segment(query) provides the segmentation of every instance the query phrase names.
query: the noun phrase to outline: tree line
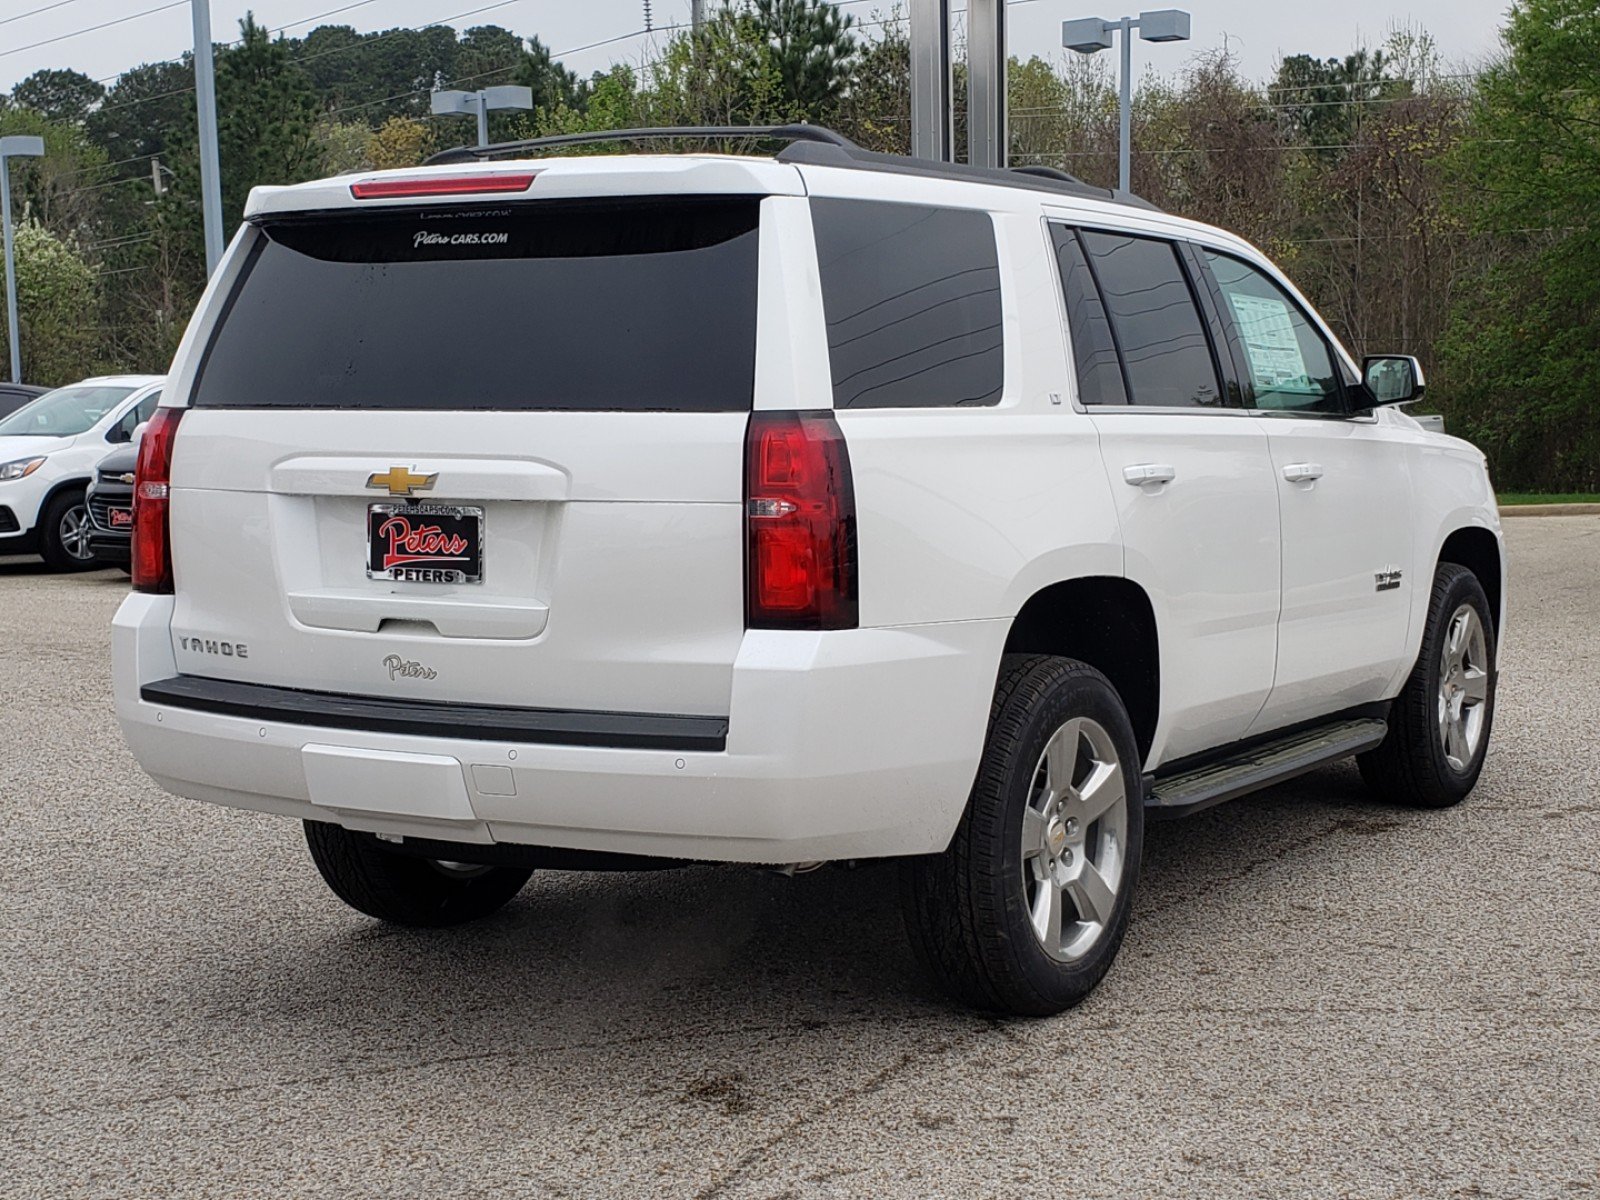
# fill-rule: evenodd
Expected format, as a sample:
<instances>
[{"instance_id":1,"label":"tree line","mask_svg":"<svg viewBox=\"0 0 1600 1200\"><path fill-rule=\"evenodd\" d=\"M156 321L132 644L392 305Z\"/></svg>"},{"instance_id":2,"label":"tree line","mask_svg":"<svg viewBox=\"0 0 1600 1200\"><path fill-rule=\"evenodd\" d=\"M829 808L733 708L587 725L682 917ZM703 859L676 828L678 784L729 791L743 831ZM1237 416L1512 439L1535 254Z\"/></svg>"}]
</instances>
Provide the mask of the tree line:
<instances>
[{"instance_id":1,"label":"tree line","mask_svg":"<svg viewBox=\"0 0 1600 1200\"><path fill-rule=\"evenodd\" d=\"M1415 352L1430 370L1430 404L1487 453L1502 490L1600 491L1600 166L1600 8L1590 0L1517 0L1506 17L1500 54L1470 72L1443 66L1428 36L1412 31L1342 56L1291 55L1264 84L1247 80L1226 52L1199 56L1175 77L1145 76L1134 97L1133 189L1161 207L1239 232L1274 256L1356 353ZM639 126L823 122L873 150L909 152L909 47L903 11L857 19L820 0L729 0L700 29L662 36L651 60L579 78L540 39L495 26L402 28L367 33L328 24L299 37L277 36L248 16L236 41L215 49L224 219L236 224L251 186L414 163L474 136L470 119L430 116L429 91L517 82L533 89L534 110L491 115L495 139ZM46 157L13 161L23 350L31 379L56 384L97 371L162 371L205 282L191 60L140 65L104 82L67 68L38 71L0 98L0 134L41 134ZM1098 185L1116 180L1116 81L1097 59L1032 59L1010 63L1011 162L1053 165ZM964 86L957 68L957 155L964 153Z\"/></svg>"}]
</instances>

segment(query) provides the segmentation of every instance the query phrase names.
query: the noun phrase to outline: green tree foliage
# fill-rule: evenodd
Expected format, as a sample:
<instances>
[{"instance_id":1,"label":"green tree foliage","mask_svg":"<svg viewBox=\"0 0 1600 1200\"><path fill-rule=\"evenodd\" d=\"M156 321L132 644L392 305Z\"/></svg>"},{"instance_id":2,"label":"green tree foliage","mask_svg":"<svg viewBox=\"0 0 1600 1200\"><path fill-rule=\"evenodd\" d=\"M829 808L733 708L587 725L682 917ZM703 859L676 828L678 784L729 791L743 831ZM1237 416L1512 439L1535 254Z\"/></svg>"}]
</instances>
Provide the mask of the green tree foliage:
<instances>
[{"instance_id":1,"label":"green tree foliage","mask_svg":"<svg viewBox=\"0 0 1600 1200\"><path fill-rule=\"evenodd\" d=\"M757 32L766 41L776 67L782 100L796 112L820 115L834 108L850 87L859 48L856 38L849 32L855 19L824 0L754 0L753 15Z\"/></svg>"},{"instance_id":2,"label":"green tree foliage","mask_svg":"<svg viewBox=\"0 0 1600 1200\"><path fill-rule=\"evenodd\" d=\"M139 65L123 73L107 92L102 103L87 118L84 125L91 140L103 150L110 161L125 164L124 176L149 175L148 156L167 154L175 139L187 134L191 145L195 121L194 78L191 58L187 56L181 61Z\"/></svg>"},{"instance_id":3,"label":"green tree foliage","mask_svg":"<svg viewBox=\"0 0 1600 1200\"><path fill-rule=\"evenodd\" d=\"M1511 11L1504 37L1507 54L1480 78L1474 108L1475 136L1458 143L1452 160L1462 173L1461 207L1477 229L1491 237L1496 250L1484 271L1467 286L1442 352L1452 399L1448 410L1460 429L1491 453L1501 488L1585 492L1600 487L1600 279L1600 10L1589 0L1520 0Z\"/></svg>"},{"instance_id":4,"label":"green tree foliage","mask_svg":"<svg viewBox=\"0 0 1600 1200\"><path fill-rule=\"evenodd\" d=\"M576 74L553 60L550 49L536 36L528 39L527 47L515 70L515 83L531 88L534 109L552 113L561 108L581 110L587 102L589 85L579 80Z\"/></svg>"},{"instance_id":5,"label":"green tree foliage","mask_svg":"<svg viewBox=\"0 0 1600 1200\"><path fill-rule=\"evenodd\" d=\"M375 130L392 116L422 116L428 113L428 91L438 81L449 81L457 74L458 42L453 30L439 25L416 30L401 28L363 34L343 25L317 27L292 46L292 58L311 82L325 110L341 121L359 120Z\"/></svg>"},{"instance_id":6,"label":"green tree foliage","mask_svg":"<svg viewBox=\"0 0 1600 1200\"><path fill-rule=\"evenodd\" d=\"M105 88L95 80L77 71L48 69L36 72L16 85L11 97L14 104L30 108L52 121L72 123L82 122L91 108L105 96Z\"/></svg>"},{"instance_id":7,"label":"green tree foliage","mask_svg":"<svg viewBox=\"0 0 1600 1200\"><path fill-rule=\"evenodd\" d=\"M1405 85L1390 74L1384 51L1361 48L1343 58L1318 59L1306 54L1291 55L1282 61L1274 81L1268 88L1268 100L1291 135L1321 156L1338 156L1355 141L1364 108L1393 94Z\"/></svg>"},{"instance_id":8,"label":"green tree foliage","mask_svg":"<svg viewBox=\"0 0 1600 1200\"><path fill-rule=\"evenodd\" d=\"M779 123L802 116L784 102L780 71L766 31L757 21L748 3L740 6L726 5L708 16L698 36L677 36L670 41L650 73L643 100L653 125L726 125Z\"/></svg>"},{"instance_id":9,"label":"green tree foliage","mask_svg":"<svg viewBox=\"0 0 1600 1200\"><path fill-rule=\"evenodd\" d=\"M88 226L100 210L103 197L91 189L114 177L105 166L105 157L77 124L52 121L30 108L14 105L0 111L0 135L34 135L43 138L46 153L43 157L10 160L14 203L53 229L68 231Z\"/></svg>"},{"instance_id":10,"label":"green tree foliage","mask_svg":"<svg viewBox=\"0 0 1600 1200\"><path fill-rule=\"evenodd\" d=\"M902 154L910 152L910 47L908 30L902 22L892 20L882 27L881 36L864 44L857 55L853 76L831 115L831 120L860 145L877 151Z\"/></svg>"},{"instance_id":11,"label":"green tree foliage","mask_svg":"<svg viewBox=\"0 0 1600 1200\"><path fill-rule=\"evenodd\" d=\"M239 224L250 188L262 182L289 183L315 177L322 162L314 129L320 107L315 89L303 71L292 62L288 43L273 38L250 15L241 22L241 44L220 51L215 64L223 220L229 231ZM172 219L199 236L201 231L197 131L182 128L175 136L174 184L164 201Z\"/></svg>"},{"instance_id":12,"label":"green tree foliage","mask_svg":"<svg viewBox=\"0 0 1600 1200\"><path fill-rule=\"evenodd\" d=\"M37 222L28 219L16 227L16 267L21 350L25 378L34 383L60 385L95 373L98 368L100 296L96 273L77 253ZM0 321L0 361L9 357L6 328Z\"/></svg>"},{"instance_id":13,"label":"green tree foliage","mask_svg":"<svg viewBox=\"0 0 1600 1200\"><path fill-rule=\"evenodd\" d=\"M435 150L434 134L430 127L419 120L394 115L369 136L365 149L365 157L374 169L393 169L418 165Z\"/></svg>"}]
</instances>

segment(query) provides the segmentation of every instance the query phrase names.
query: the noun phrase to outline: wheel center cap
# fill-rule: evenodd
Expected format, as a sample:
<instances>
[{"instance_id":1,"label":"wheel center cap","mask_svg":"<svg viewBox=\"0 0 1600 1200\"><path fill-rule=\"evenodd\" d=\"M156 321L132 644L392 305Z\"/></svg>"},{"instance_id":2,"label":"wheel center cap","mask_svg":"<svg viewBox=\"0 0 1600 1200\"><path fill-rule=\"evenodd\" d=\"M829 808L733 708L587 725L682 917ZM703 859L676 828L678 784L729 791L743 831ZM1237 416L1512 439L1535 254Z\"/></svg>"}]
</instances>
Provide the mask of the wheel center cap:
<instances>
[{"instance_id":1,"label":"wheel center cap","mask_svg":"<svg viewBox=\"0 0 1600 1200\"><path fill-rule=\"evenodd\" d=\"M1053 854L1058 854L1065 844L1067 839L1067 832L1063 822L1058 818L1051 821L1047 829L1046 836L1047 845Z\"/></svg>"}]
</instances>

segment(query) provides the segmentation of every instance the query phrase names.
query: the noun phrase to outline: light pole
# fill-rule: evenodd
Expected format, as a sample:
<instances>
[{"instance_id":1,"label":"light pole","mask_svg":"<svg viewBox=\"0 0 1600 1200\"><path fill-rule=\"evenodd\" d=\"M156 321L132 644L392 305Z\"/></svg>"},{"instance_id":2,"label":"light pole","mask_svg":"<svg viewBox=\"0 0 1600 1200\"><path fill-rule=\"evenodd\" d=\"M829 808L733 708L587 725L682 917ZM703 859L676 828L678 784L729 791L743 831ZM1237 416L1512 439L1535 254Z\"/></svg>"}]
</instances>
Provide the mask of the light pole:
<instances>
[{"instance_id":1,"label":"light pole","mask_svg":"<svg viewBox=\"0 0 1600 1200\"><path fill-rule=\"evenodd\" d=\"M1116 21L1107 21L1097 17L1062 22L1062 42L1064 47L1085 54L1092 54L1112 46L1114 32L1121 32L1119 190L1130 191L1131 159L1131 32L1137 27L1141 39L1154 42L1189 41L1191 34L1191 16L1187 11L1173 9L1141 12L1137 18L1124 17Z\"/></svg>"},{"instance_id":2,"label":"light pole","mask_svg":"<svg viewBox=\"0 0 1600 1200\"><path fill-rule=\"evenodd\" d=\"M22 383L19 337L19 319L15 269L14 234L11 205L9 160L14 157L38 157L44 154L43 138L36 136L0 136L0 210L4 210L0 223L4 239L4 262L7 305L8 339L11 382Z\"/></svg>"},{"instance_id":3,"label":"light pole","mask_svg":"<svg viewBox=\"0 0 1600 1200\"><path fill-rule=\"evenodd\" d=\"M216 103L209 5L209 0L191 0L194 43L194 68L196 91L202 207L208 276L215 271L224 249Z\"/></svg>"},{"instance_id":4,"label":"light pole","mask_svg":"<svg viewBox=\"0 0 1600 1200\"><path fill-rule=\"evenodd\" d=\"M431 111L435 114L469 114L477 117L477 146L488 146L488 112L492 110L517 109L532 109L532 88L523 86L503 85L475 91L434 91L431 95Z\"/></svg>"},{"instance_id":5,"label":"light pole","mask_svg":"<svg viewBox=\"0 0 1600 1200\"><path fill-rule=\"evenodd\" d=\"M950 0L910 0L910 76L912 153L915 157L948 163L953 157L952 61L950 39Z\"/></svg>"}]
</instances>

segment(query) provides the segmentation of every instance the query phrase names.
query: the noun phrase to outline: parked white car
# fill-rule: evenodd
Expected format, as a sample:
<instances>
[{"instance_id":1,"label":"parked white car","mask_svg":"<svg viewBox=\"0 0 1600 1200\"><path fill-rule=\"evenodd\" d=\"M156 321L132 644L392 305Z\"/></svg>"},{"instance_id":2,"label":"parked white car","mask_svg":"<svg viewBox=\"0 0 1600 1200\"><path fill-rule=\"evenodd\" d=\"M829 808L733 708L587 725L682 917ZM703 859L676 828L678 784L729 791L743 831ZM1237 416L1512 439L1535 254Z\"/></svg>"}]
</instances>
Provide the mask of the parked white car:
<instances>
[{"instance_id":1,"label":"parked white car","mask_svg":"<svg viewBox=\"0 0 1600 1200\"><path fill-rule=\"evenodd\" d=\"M1401 805L1448 806L1473 788L1488 745L1505 587L1500 528L1482 454L1393 408L1421 394L1421 369L1408 357L1354 362L1287 279L1240 238L1061 177L945 166L870 154L810 126L775 157L660 156L486 159L259 190L176 356L172 385L140 447L132 594L115 618L116 709L138 761L172 793L304 820L312 857L335 894L372 917L422 927L480 918L516 895L533 869L692 859L778 865L899 857L912 943L944 987L981 1008L1049 1013L1081 1000L1110 966L1127 926L1147 817L1187 813L1353 754L1378 795Z\"/></svg>"},{"instance_id":2,"label":"parked white car","mask_svg":"<svg viewBox=\"0 0 1600 1200\"><path fill-rule=\"evenodd\" d=\"M151 417L159 400L163 376L125 375L94 377L44 394L0 420L0 554L39 554L55 570L83 570L97 565L89 541L91 526L84 495L100 460L115 446L131 441L135 427Z\"/></svg>"}]
</instances>

